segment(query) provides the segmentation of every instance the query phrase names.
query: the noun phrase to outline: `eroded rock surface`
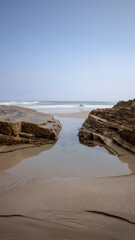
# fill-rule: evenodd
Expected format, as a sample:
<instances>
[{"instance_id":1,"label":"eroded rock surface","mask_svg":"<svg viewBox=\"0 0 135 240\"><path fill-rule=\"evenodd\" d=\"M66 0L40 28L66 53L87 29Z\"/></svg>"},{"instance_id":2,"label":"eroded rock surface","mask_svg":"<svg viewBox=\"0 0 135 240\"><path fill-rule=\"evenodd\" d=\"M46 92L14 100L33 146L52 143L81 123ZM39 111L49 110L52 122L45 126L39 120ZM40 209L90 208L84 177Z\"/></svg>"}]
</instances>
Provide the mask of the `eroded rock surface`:
<instances>
[{"instance_id":1,"label":"eroded rock surface","mask_svg":"<svg viewBox=\"0 0 135 240\"><path fill-rule=\"evenodd\" d=\"M4 105L0 106L0 145L9 145L21 143L30 143L39 144L48 143L56 141L59 133L61 129L61 125L59 121L54 119L55 118L51 115L47 114L38 112L34 110L26 108L15 106L2 106Z\"/></svg>"},{"instance_id":2,"label":"eroded rock surface","mask_svg":"<svg viewBox=\"0 0 135 240\"><path fill-rule=\"evenodd\" d=\"M110 108L103 109L99 109L91 111L88 117L83 124L81 129L79 130L79 134L78 134L80 142L88 145L93 146L98 145L106 147L107 149L113 153L115 153L116 145L126 149L134 153L135 153L135 99L127 101L121 101L117 103L114 107Z\"/></svg>"}]
</instances>

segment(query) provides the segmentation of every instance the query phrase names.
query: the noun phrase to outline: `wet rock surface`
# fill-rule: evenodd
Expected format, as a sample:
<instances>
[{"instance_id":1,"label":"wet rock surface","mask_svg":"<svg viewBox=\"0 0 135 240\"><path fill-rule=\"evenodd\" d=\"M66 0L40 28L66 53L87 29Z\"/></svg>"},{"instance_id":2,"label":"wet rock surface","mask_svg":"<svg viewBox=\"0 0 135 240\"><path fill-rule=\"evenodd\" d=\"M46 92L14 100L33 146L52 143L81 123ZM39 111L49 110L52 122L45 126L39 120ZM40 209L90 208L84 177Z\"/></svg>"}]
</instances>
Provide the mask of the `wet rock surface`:
<instances>
[{"instance_id":1,"label":"wet rock surface","mask_svg":"<svg viewBox=\"0 0 135 240\"><path fill-rule=\"evenodd\" d=\"M126 102L127 101L122 101L118 102L115 106L111 108L101 109L94 110L90 112L88 117L83 124L78 134L80 142L90 146L94 146L98 145L106 147L107 149L113 153L115 153L115 145L119 146L134 153L135 153L135 99L134 99Z\"/></svg>"},{"instance_id":2,"label":"wet rock surface","mask_svg":"<svg viewBox=\"0 0 135 240\"><path fill-rule=\"evenodd\" d=\"M61 129L61 125L59 121L54 119L55 118L51 115L47 114L38 112L32 109L15 106L5 106L1 105L0 108L0 145L8 145L24 143L30 143L38 145L41 144L55 142Z\"/></svg>"}]
</instances>

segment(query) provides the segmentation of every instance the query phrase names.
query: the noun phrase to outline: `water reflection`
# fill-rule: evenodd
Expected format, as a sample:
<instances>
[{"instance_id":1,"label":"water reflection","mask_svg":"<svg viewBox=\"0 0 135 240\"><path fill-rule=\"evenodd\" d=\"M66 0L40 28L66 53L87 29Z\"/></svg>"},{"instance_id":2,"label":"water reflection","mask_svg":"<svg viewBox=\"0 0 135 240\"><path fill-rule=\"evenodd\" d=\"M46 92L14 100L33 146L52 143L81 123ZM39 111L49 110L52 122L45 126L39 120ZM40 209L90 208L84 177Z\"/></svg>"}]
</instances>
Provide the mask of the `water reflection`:
<instances>
[{"instance_id":1,"label":"water reflection","mask_svg":"<svg viewBox=\"0 0 135 240\"><path fill-rule=\"evenodd\" d=\"M133 154L129 152L129 153L122 156L119 156L119 158L121 162L126 163L128 164L128 168L130 169L132 173L135 173L135 154Z\"/></svg>"},{"instance_id":2,"label":"water reflection","mask_svg":"<svg viewBox=\"0 0 135 240\"><path fill-rule=\"evenodd\" d=\"M135 172L135 156L130 153L127 156L127 151L123 154L119 156L109 154L106 149L98 146L90 148L84 145L80 144L77 134L78 132L78 128L82 125L83 119L58 118L62 124L62 130L60 133L58 140L54 145L50 144L24 149L17 150L12 152L4 153L0 153L0 170L6 170L12 175L26 178L31 177L83 177L90 177L115 176L131 174L131 172Z\"/></svg>"},{"instance_id":3,"label":"water reflection","mask_svg":"<svg viewBox=\"0 0 135 240\"><path fill-rule=\"evenodd\" d=\"M97 142L98 143L90 141L88 145L87 143L86 145L91 148L95 147L100 146L102 151L106 150L108 153L109 154L116 156L115 149L118 154L117 156L120 161L124 163L128 164L128 168L130 169L132 173L135 173L135 154L118 146L119 145L114 145L114 149L110 149L109 147ZM80 144L85 145L85 144L80 141Z\"/></svg>"},{"instance_id":4,"label":"water reflection","mask_svg":"<svg viewBox=\"0 0 135 240\"><path fill-rule=\"evenodd\" d=\"M50 149L55 145L53 144L45 144L47 145L36 146L30 147L19 149L12 151L11 151L4 153L0 153L0 170L5 170L14 167L19 164L22 160L28 158L38 155L42 152Z\"/></svg>"}]
</instances>

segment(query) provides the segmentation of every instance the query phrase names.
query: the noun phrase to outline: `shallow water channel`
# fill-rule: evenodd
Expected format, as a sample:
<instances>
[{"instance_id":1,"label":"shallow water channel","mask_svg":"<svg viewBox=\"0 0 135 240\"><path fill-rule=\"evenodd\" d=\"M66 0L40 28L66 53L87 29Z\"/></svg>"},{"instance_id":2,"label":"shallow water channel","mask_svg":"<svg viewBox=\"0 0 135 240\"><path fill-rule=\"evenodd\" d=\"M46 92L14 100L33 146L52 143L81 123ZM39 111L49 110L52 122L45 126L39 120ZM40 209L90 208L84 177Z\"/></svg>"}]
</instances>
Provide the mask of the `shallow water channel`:
<instances>
[{"instance_id":1,"label":"shallow water channel","mask_svg":"<svg viewBox=\"0 0 135 240\"><path fill-rule=\"evenodd\" d=\"M98 146L96 147L88 147L79 143L77 134L78 132L78 128L83 124L84 119L70 118L56 118L60 120L62 126L62 130L59 135L57 143L53 145L49 144L43 146L18 150L13 152L5 153L0 153L0 167L1 173L16 177L24 178L26 179L38 177L69 178L76 178L99 177L116 176L123 175L127 175L132 173L132 169L128 168L130 164L120 161L116 155L112 155L107 152L104 148Z\"/></svg>"}]
</instances>

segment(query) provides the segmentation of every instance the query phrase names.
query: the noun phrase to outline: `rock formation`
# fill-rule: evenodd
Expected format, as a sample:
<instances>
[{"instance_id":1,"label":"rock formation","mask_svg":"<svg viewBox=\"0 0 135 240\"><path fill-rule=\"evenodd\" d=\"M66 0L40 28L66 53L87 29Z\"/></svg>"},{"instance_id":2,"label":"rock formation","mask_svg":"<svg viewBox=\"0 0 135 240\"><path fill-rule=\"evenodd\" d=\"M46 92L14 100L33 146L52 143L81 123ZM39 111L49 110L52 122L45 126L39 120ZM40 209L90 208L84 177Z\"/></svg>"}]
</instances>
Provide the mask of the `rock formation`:
<instances>
[{"instance_id":1,"label":"rock formation","mask_svg":"<svg viewBox=\"0 0 135 240\"><path fill-rule=\"evenodd\" d=\"M80 142L90 146L93 146L98 145L106 147L110 152L115 153L115 145L119 146L128 150L134 153L135 153L135 99L127 101L121 101L117 103L114 107L110 108L103 109L99 109L91 111L88 117L83 124L78 134Z\"/></svg>"},{"instance_id":2,"label":"rock formation","mask_svg":"<svg viewBox=\"0 0 135 240\"><path fill-rule=\"evenodd\" d=\"M21 143L30 143L38 145L40 144L54 142L56 141L59 133L61 129L61 125L59 121L55 120L53 116L48 114L38 112L34 110L26 108L14 106L2 106L4 105L0 106L0 145L9 145Z\"/></svg>"}]
</instances>

